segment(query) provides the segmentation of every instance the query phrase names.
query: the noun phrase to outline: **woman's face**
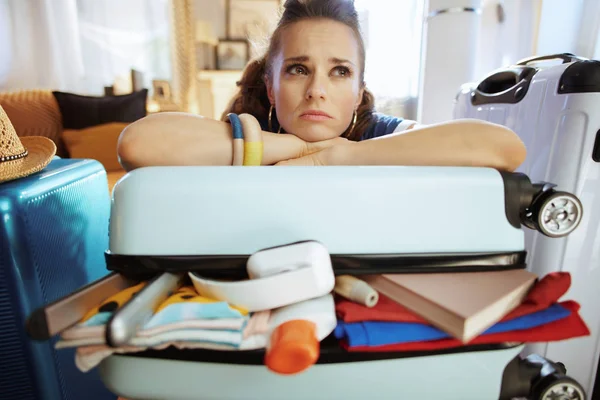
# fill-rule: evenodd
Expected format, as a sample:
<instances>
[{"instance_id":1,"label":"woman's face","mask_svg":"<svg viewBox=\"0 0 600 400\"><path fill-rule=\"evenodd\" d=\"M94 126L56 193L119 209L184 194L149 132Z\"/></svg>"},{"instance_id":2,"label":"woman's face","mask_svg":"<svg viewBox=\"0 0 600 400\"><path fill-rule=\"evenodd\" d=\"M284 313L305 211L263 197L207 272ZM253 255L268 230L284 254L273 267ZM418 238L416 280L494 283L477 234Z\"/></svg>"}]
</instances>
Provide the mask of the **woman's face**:
<instances>
[{"instance_id":1,"label":"woman's face","mask_svg":"<svg viewBox=\"0 0 600 400\"><path fill-rule=\"evenodd\" d=\"M270 101L275 106L278 120L284 130L310 142L327 140L341 135L351 124L354 112L362 100L363 88L360 79L361 63L358 42L351 28L339 22L323 19L302 21L292 24L283 30L279 52L273 59L271 82L266 82Z\"/></svg>"}]
</instances>

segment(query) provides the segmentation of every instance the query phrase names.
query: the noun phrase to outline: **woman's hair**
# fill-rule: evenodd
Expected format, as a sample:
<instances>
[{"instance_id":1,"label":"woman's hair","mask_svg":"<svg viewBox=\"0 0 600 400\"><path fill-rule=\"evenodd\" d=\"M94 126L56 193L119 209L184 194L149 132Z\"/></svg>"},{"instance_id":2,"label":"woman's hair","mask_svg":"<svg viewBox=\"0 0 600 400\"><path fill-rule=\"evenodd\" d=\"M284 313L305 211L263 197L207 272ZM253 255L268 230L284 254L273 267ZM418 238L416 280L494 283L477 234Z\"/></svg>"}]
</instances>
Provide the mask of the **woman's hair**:
<instances>
[{"instance_id":1,"label":"woman's hair","mask_svg":"<svg viewBox=\"0 0 600 400\"><path fill-rule=\"evenodd\" d=\"M340 22L351 28L355 34L358 42L361 65L359 74L361 85L364 85L365 55L365 49L357 13L352 0L287 0L283 6L284 10L275 30L272 35L265 54L249 62L244 69L241 80L237 84L239 91L232 99L221 119L225 121L228 113L247 113L253 115L260 120L267 120L270 107L265 80L273 78L271 68L274 58L280 50L282 31L291 24L304 20L322 18ZM358 141L369 126L373 117L374 109L374 96L365 88L362 100L358 108L356 124L352 130L349 129L341 135L351 140Z\"/></svg>"}]
</instances>

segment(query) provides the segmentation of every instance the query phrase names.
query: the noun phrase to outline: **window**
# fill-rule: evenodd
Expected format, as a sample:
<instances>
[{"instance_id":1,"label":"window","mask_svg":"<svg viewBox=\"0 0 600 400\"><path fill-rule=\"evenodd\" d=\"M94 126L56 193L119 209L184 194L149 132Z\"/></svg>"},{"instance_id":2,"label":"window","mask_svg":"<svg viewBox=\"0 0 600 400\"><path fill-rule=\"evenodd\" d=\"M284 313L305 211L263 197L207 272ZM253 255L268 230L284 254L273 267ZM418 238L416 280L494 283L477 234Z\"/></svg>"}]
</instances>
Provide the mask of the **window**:
<instances>
[{"instance_id":1,"label":"window","mask_svg":"<svg viewBox=\"0 0 600 400\"><path fill-rule=\"evenodd\" d=\"M170 33L170 0L101 0L77 0L78 20L83 64L86 72L84 87L88 93L101 93L104 86L111 86L117 77L128 77L132 68L144 73L144 87L152 87L152 79L171 80L171 56L169 39Z\"/></svg>"},{"instance_id":2,"label":"window","mask_svg":"<svg viewBox=\"0 0 600 400\"><path fill-rule=\"evenodd\" d=\"M392 2L388 0L355 0L355 4L360 16L366 48L366 60L365 80L368 88L372 91L376 98L376 106L379 111L389 114L412 119L416 117L416 101L418 94L421 50L422 19L424 2L420 0L405 0Z\"/></svg>"}]
</instances>

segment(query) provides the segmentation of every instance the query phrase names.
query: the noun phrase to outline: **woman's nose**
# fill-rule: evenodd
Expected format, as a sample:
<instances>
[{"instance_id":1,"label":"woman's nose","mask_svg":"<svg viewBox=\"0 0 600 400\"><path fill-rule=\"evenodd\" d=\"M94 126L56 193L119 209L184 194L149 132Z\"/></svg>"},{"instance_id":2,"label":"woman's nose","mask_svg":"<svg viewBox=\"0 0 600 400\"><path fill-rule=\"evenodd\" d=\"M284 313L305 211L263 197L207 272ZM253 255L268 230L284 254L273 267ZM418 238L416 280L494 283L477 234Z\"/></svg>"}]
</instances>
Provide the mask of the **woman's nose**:
<instances>
[{"instance_id":1,"label":"woman's nose","mask_svg":"<svg viewBox=\"0 0 600 400\"><path fill-rule=\"evenodd\" d=\"M307 89L306 94L306 99L309 100L318 98L324 100L326 97L326 91L325 84L324 80L316 77L311 80L311 81Z\"/></svg>"}]
</instances>

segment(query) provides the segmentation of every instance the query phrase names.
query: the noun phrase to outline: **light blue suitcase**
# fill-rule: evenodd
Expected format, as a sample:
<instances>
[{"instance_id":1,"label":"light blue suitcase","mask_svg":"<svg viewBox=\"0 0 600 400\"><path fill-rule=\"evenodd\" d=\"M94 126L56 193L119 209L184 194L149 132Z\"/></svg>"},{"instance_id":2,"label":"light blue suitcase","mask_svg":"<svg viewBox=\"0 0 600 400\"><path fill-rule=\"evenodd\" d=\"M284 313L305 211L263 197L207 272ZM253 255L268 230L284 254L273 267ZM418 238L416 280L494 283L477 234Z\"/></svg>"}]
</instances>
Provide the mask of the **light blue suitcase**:
<instances>
[{"instance_id":1,"label":"light blue suitcase","mask_svg":"<svg viewBox=\"0 0 600 400\"><path fill-rule=\"evenodd\" d=\"M0 207L1 211L0 234L0 400L18 400L41 399L45 400L116 399L115 395L106 390L95 371L84 375L74 364L74 352L68 350L54 351L55 338L49 341L35 341L29 338L25 329L27 317L36 309L72 292L108 273L103 256L108 244L108 230L110 202L106 172L100 163L93 160L61 159L57 157L42 171L22 179L0 184Z\"/></svg>"},{"instance_id":2,"label":"light blue suitcase","mask_svg":"<svg viewBox=\"0 0 600 400\"><path fill-rule=\"evenodd\" d=\"M528 214L537 215L558 192L543 183L532 183L526 175L500 172L489 168L451 167L351 166L270 168L163 166L134 169L113 187L109 247L106 256L108 269L133 278L145 274L190 272L209 279L246 279L248 257L259 250L312 239L327 247L335 273L351 275L435 271L483 271L524 268L524 225L537 230ZM161 400L227 400L382 399L507 400L526 396L533 400L559 398L586 400L579 384L567 376L563 365L540 357L521 359L522 344L512 343L418 352L345 352L334 337L323 339L317 364L300 374L285 377L269 371L264 364L265 350L231 352L205 349L163 349L111 355L98 366L103 381L112 391L128 399ZM152 280L145 289L158 294L162 285Z\"/></svg>"}]
</instances>

